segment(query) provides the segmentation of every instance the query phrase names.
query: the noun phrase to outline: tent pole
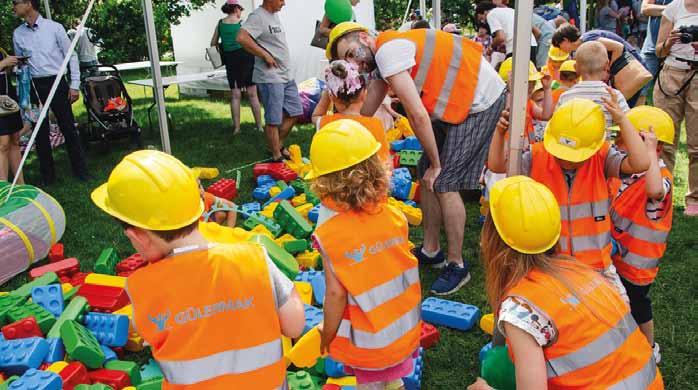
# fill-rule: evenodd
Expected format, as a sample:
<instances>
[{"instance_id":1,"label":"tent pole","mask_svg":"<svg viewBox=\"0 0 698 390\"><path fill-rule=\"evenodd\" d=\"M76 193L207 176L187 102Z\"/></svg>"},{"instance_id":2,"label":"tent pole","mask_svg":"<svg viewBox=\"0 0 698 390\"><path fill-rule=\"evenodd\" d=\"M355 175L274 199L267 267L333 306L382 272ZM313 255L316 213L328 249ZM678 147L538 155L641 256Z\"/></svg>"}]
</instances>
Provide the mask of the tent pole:
<instances>
[{"instance_id":1,"label":"tent pole","mask_svg":"<svg viewBox=\"0 0 698 390\"><path fill-rule=\"evenodd\" d=\"M441 0L434 0L432 1L433 11L434 27L435 29L440 30L442 26L441 25Z\"/></svg>"},{"instance_id":2,"label":"tent pole","mask_svg":"<svg viewBox=\"0 0 698 390\"><path fill-rule=\"evenodd\" d=\"M528 98L528 75L531 44L530 39L532 28L532 18L533 0L516 0L513 60L513 73L511 77L512 97L510 111L510 121L509 154L507 170L507 176L513 176L521 173L521 160L523 148L523 140L526 116L526 106Z\"/></svg>"},{"instance_id":3,"label":"tent pole","mask_svg":"<svg viewBox=\"0 0 698 390\"><path fill-rule=\"evenodd\" d=\"M167 117L162 80L158 46L157 43L157 36L155 28L152 0L142 0L147 39L148 41L148 49L151 65L151 73L153 76L153 93L157 104L158 118L160 130L162 149L166 153L171 154L171 150Z\"/></svg>"},{"instance_id":4,"label":"tent pole","mask_svg":"<svg viewBox=\"0 0 698 390\"><path fill-rule=\"evenodd\" d=\"M426 0L420 0L419 5L419 7L422 18L426 20L426 15L427 11L426 6Z\"/></svg>"},{"instance_id":5,"label":"tent pole","mask_svg":"<svg viewBox=\"0 0 698 390\"><path fill-rule=\"evenodd\" d=\"M587 24L587 0L580 0L580 22L579 29L581 33L585 33L586 32Z\"/></svg>"},{"instance_id":6,"label":"tent pole","mask_svg":"<svg viewBox=\"0 0 698 390\"><path fill-rule=\"evenodd\" d=\"M44 0L43 3L44 3L45 13L45 18L50 20L52 19L50 5L50 0Z\"/></svg>"}]
</instances>

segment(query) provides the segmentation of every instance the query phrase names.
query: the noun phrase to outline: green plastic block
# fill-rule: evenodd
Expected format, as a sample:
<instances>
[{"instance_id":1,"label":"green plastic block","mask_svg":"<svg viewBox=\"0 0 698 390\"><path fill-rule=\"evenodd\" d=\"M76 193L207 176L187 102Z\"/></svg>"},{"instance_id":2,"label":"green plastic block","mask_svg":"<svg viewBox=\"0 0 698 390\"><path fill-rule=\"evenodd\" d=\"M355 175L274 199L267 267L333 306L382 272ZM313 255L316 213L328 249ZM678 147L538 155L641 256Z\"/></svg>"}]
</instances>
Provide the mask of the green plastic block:
<instances>
[{"instance_id":1,"label":"green plastic block","mask_svg":"<svg viewBox=\"0 0 698 390\"><path fill-rule=\"evenodd\" d=\"M162 389L162 385L163 379L161 378L156 378L141 383L141 384L136 386L136 390L158 390Z\"/></svg>"},{"instance_id":2,"label":"green plastic block","mask_svg":"<svg viewBox=\"0 0 698 390\"><path fill-rule=\"evenodd\" d=\"M320 202L320 200L318 196L313 192L309 190L306 193L306 198L307 202L312 204L315 206L319 204Z\"/></svg>"},{"instance_id":3,"label":"green plastic block","mask_svg":"<svg viewBox=\"0 0 698 390\"><path fill-rule=\"evenodd\" d=\"M49 312L37 304L32 302L26 302L22 305L18 305L11 308L7 313L8 322L15 322L30 317L35 317L37 323L43 334L45 334L49 331L56 321L56 318Z\"/></svg>"},{"instance_id":4,"label":"green plastic block","mask_svg":"<svg viewBox=\"0 0 698 390\"><path fill-rule=\"evenodd\" d=\"M86 298L79 296L75 296L69 303L46 335L47 338L61 338L61 328L64 323L71 320L80 321L83 313L89 310L89 306Z\"/></svg>"},{"instance_id":5,"label":"green plastic block","mask_svg":"<svg viewBox=\"0 0 698 390\"><path fill-rule=\"evenodd\" d=\"M417 166L418 163L423 153L422 151L407 150L399 151L400 161L400 165L405 166Z\"/></svg>"},{"instance_id":6,"label":"green plastic block","mask_svg":"<svg viewBox=\"0 0 698 390\"><path fill-rule=\"evenodd\" d=\"M321 388L319 384L319 378L314 377L305 371L299 371L295 372L287 372L287 382L289 390L320 390Z\"/></svg>"},{"instance_id":7,"label":"green plastic block","mask_svg":"<svg viewBox=\"0 0 698 390\"><path fill-rule=\"evenodd\" d=\"M279 204L274 211L274 217L278 224L282 226L285 231L298 238L307 238L313 231L312 225L304 218L300 214L292 205L289 201L283 200Z\"/></svg>"},{"instance_id":8,"label":"green plastic block","mask_svg":"<svg viewBox=\"0 0 698 390\"><path fill-rule=\"evenodd\" d=\"M64 300L66 302L67 302L73 299L79 290L79 286L75 286L77 287L74 287L70 290L63 294Z\"/></svg>"},{"instance_id":9,"label":"green plastic block","mask_svg":"<svg viewBox=\"0 0 698 390\"><path fill-rule=\"evenodd\" d=\"M116 360L112 360L105 363L104 368L114 370L125 372L129 377L133 386L135 386L141 383L141 378L140 369L137 363L130 361Z\"/></svg>"},{"instance_id":10,"label":"green plastic block","mask_svg":"<svg viewBox=\"0 0 698 390\"><path fill-rule=\"evenodd\" d=\"M258 243L265 247L269 256L278 268L288 277L293 281L299 272L299 267L298 263L294 257L283 249L275 242L267 236L258 234L251 237L248 241Z\"/></svg>"},{"instance_id":11,"label":"green plastic block","mask_svg":"<svg viewBox=\"0 0 698 390\"><path fill-rule=\"evenodd\" d=\"M6 295L0 296L0 326L13 322L7 319L7 314L9 310L15 307L24 303L26 299L22 297L10 295Z\"/></svg>"},{"instance_id":12,"label":"green plastic block","mask_svg":"<svg viewBox=\"0 0 698 390\"><path fill-rule=\"evenodd\" d=\"M100 254L94 265L94 271L97 273L104 274L115 275L115 269L116 265L120 260L116 251L112 248L105 248Z\"/></svg>"},{"instance_id":13,"label":"green plastic block","mask_svg":"<svg viewBox=\"0 0 698 390\"><path fill-rule=\"evenodd\" d=\"M27 298L31 296L31 290L35 287L42 286L46 286L51 284L58 283L58 277L56 273L52 272L48 272L38 278L37 278L32 281L21 286L10 293L10 295L22 297Z\"/></svg>"},{"instance_id":14,"label":"green plastic block","mask_svg":"<svg viewBox=\"0 0 698 390\"><path fill-rule=\"evenodd\" d=\"M279 180L276 182L276 186L280 188L281 192L282 191L287 188L288 188L288 186L283 180Z\"/></svg>"},{"instance_id":15,"label":"green plastic block","mask_svg":"<svg viewBox=\"0 0 698 390\"><path fill-rule=\"evenodd\" d=\"M262 225L270 231L274 237L278 237L281 234L282 230L281 226L273 220L262 215L258 214L251 214L245 221L242 226L248 230L251 230L258 225Z\"/></svg>"},{"instance_id":16,"label":"green plastic block","mask_svg":"<svg viewBox=\"0 0 698 390\"><path fill-rule=\"evenodd\" d=\"M147 364L143 365L140 369L140 375L142 382L144 382L159 378L163 378L162 372L158 364L151 358Z\"/></svg>"},{"instance_id":17,"label":"green plastic block","mask_svg":"<svg viewBox=\"0 0 698 390\"><path fill-rule=\"evenodd\" d=\"M508 353L507 346L496 346L487 352L481 364L481 369L480 376L487 381L487 383L497 389L506 390L516 390L515 368L513 363L509 357Z\"/></svg>"},{"instance_id":18,"label":"green plastic block","mask_svg":"<svg viewBox=\"0 0 698 390\"><path fill-rule=\"evenodd\" d=\"M305 193L308 191L309 187L307 183L301 179L294 179L290 184L294 189L298 195Z\"/></svg>"},{"instance_id":19,"label":"green plastic block","mask_svg":"<svg viewBox=\"0 0 698 390\"><path fill-rule=\"evenodd\" d=\"M9 389L10 384L15 381L19 379L20 377L16 375L15 375L6 379L5 382L1 383L0 384L0 390L5 390Z\"/></svg>"},{"instance_id":20,"label":"green plastic block","mask_svg":"<svg viewBox=\"0 0 698 390\"><path fill-rule=\"evenodd\" d=\"M309 249L309 244L307 240L298 239L289 241L283 243L284 250L294 255L305 251Z\"/></svg>"},{"instance_id":21,"label":"green plastic block","mask_svg":"<svg viewBox=\"0 0 698 390\"><path fill-rule=\"evenodd\" d=\"M99 383L90 385L86 384L80 384L74 387L74 390L113 390L113 388L112 387L105 384L104 384Z\"/></svg>"},{"instance_id":22,"label":"green plastic block","mask_svg":"<svg viewBox=\"0 0 698 390\"><path fill-rule=\"evenodd\" d=\"M326 376L325 367L325 358L319 358L314 366L308 369L309 373L313 376L321 377L325 377Z\"/></svg>"},{"instance_id":23,"label":"green plastic block","mask_svg":"<svg viewBox=\"0 0 698 390\"><path fill-rule=\"evenodd\" d=\"M74 320L69 320L62 324L60 334L64 344L66 352L70 358L81 362L87 367L93 369L100 368L105 358L105 356L98 342L91 332Z\"/></svg>"}]
</instances>

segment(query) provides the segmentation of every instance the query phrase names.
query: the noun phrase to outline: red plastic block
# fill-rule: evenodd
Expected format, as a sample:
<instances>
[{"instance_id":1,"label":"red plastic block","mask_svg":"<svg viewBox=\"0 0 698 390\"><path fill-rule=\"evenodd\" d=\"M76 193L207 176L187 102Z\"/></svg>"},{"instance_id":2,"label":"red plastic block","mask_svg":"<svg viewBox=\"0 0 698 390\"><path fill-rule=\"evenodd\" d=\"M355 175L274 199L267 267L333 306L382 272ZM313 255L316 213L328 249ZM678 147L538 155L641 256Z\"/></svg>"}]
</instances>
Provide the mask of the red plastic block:
<instances>
[{"instance_id":1,"label":"red plastic block","mask_svg":"<svg viewBox=\"0 0 698 390\"><path fill-rule=\"evenodd\" d=\"M66 259L44 265L44 266L37 267L29 271L29 276L31 280L39 277L49 272L54 272L60 277L70 277L76 273L80 271L80 266L78 261L75 257Z\"/></svg>"},{"instance_id":2,"label":"red plastic block","mask_svg":"<svg viewBox=\"0 0 698 390\"><path fill-rule=\"evenodd\" d=\"M89 377L86 367L82 363L75 361L68 363L68 365L61 370L59 374L63 381L63 390L73 390L76 385L83 384L93 384Z\"/></svg>"},{"instance_id":3,"label":"red plastic block","mask_svg":"<svg viewBox=\"0 0 698 390\"><path fill-rule=\"evenodd\" d=\"M395 153L393 154L392 155L392 160L393 168L396 169L400 167L400 158L399 154Z\"/></svg>"},{"instance_id":4,"label":"red plastic block","mask_svg":"<svg viewBox=\"0 0 698 390\"><path fill-rule=\"evenodd\" d=\"M322 390L340 390L342 389L339 385L335 384L325 384L324 386L323 384Z\"/></svg>"},{"instance_id":5,"label":"red plastic block","mask_svg":"<svg viewBox=\"0 0 698 390\"><path fill-rule=\"evenodd\" d=\"M52 364L50 363L45 363L47 362L43 363L39 366L38 370L43 371L44 371Z\"/></svg>"},{"instance_id":6,"label":"red plastic block","mask_svg":"<svg viewBox=\"0 0 698 390\"><path fill-rule=\"evenodd\" d=\"M136 254L130 256L118 263L115 268L117 274L124 273L128 272L129 274L138 269L144 267L148 264L146 260L144 260L140 254L136 253ZM123 276L122 274L118 276Z\"/></svg>"},{"instance_id":7,"label":"red plastic block","mask_svg":"<svg viewBox=\"0 0 698 390\"><path fill-rule=\"evenodd\" d=\"M44 336L36 321L35 317L31 316L26 318L4 326L1 329L3 337L8 340L32 337L36 336L39 337L44 337Z\"/></svg>"},{"instance_id":8,"label":"red plastic block","mask_svg":"<svg viewBox=\"0 0 698 390\"><path fill-rule=\"evenodd\" d=\"M440 333L436 327L426 322L422 322L420 340L420 346L425 349L427 349L438 343L440 337Z\"/></svg>"},{"instance_id":9,"label":"red plastic block","mask_svg":"<svg viewBox=\"0 0 698 390\"><path fill-rule=\"evenodd\" d=\"M124 347L110 347L117 355L120 358L118 359L122 359L124 356Z\"/></svg>"},{"instance_id":10,"label":"red plastic block","mask_svg":"<svg viewBox=\"0 0 698 390\"><path fill-rule=\"evenodd\" d=\"M129 304L129 299L127 293L123 288L88 284L83 284L80 288L77 294L86 298L92 311L106 313L110 313L119 309Z\"/></svg>"},{"instance_id":11,"label":"red plastic block","mask_svg":"<svg viewBox=\"0 0 698 390\"><path fill-rule=\"evenodd\" d=\"M297 174L283 163L262 163L260 164L256 164L253 168L253 174L255 178L261 175L270 175L276 180L290 181L295 180L298 176Z\"/></svg>"},{"instance_id":12,"label":"red plastic block","mask_svg":"<svg viewBox=\"0 0 698 390\"><path fill-rule=\"evenodd\" d=\"M206 191L220 198L226 199L232 201L237 195L237 185L235 180L231 179L223 178L214 183L207 188Z\"/></svg>"},{"instance_id":13,"label":"red plastic block","mask_svg":"<svg viewBox=\"0 0 698 390\"><path fill-rule=\"evenodd\" d=\"M105 384L111 387L115 390L119 390L124 388L130 386L130 379L127 373L123 371L112 370L106 369L97 369L97 370L89 372L89 376L93 383L100 383Z\"/></svg>"},{"instance_id":14,"label":"red plastic block","mask_svg":"<svg viewBox=\"0 0 698 390\"><path fill-rule=\"evenodd\" d=\"M84 284L85 278L90 274L88 273L78 272L72 276L69 282L69 283L75 287L76 286L80 286Z\"/></svg>"},{"instance_id":15,"label":"red plastic block","mask_svg":"<svg viewBox=\"0 0 698 390\"><path fill-rule=\"evenodd\" d=\"M52 263L65 259L64 252L64 247L62 243L57 243L53 245L52 245L49 251L48 256L49 262Z\"/></svg>"}]
</instances>

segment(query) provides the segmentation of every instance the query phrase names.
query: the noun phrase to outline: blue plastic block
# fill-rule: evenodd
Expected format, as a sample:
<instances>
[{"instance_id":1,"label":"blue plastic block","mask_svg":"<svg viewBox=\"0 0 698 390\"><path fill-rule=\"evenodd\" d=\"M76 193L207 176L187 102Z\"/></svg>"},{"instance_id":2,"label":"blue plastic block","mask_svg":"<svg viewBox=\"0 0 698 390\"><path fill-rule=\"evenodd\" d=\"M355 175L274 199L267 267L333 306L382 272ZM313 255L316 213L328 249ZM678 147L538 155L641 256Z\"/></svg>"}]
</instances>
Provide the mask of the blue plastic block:
<instances>
[{"instance_id":1,"label":"blue plastic block","mask_svg":"<svg viewBox=\"0 0 698 390\"><path fill-rule=\"evenodd\" d=\"M490 342L484 346L483 347L480 351L479 354L479 359L481 365L482 363L485 358L487 354L493 347L492 342Z\"/></svg>"},{"instance_id":2,"label":"blue plastic block","mask_svg":"<svg viewBox=\"0 0 698 390\"><path fill-rule=\"evenodd\" d=\"M296 196L296 192L294 188L290 186L289 186L284 189L278 194L269 200L264 204L264 207L273 202L278 201L284 200L288 200Z\"/></svg>"},{"instance_id":3,"label":"blue plastic block","mask_svg":"<svg viewBox=\"0 0 698 390\"><path fill-rule=\"evenodd\" d=\"M258 213L261 211L261 204L257 202L253 202L249 203L246 203L241 206L243 217L246 218L249 214Z\"/></svg>"},{"instance_id":4,"label":"blue plastic block","mask_svg":"<svg viewBox=\"0 0 698 390\"><path fill-rule=\"evenodd\" d=\"M419 390L421 387L421 381L423 368L424 350L423 348L419 348L419 353L417 357L413 359L413 369L411 373L407 376L402 378L404 385L405 390Z\"/></svg>"},{"instance_id":5,"label":"blue plastic block","mask_svg":"<svg viewBox=\"0 0 698 390\"><path fill-rule=\"evenodd\" d=\"M90 312L84 316L84 321L85 325L92 333L99 342L101 344L112 347L118 347L126 345L128 339L129 327L129 320L126 315L106 314L102 313Z\"/></svg>"},{"instance_id":6,"label":"blue plastic block","mask_svg":"<svg viewBox=\"0 0 698 390\"><path fill-rule=\"evenodd\" d=\"M341 363L334 360L328 356L324 360L325 369L325 373L328 377L337 378L347 376L347 374L344 370L344 365Z\"/></svg>"},{"instance_id":7,"label":"blue plastic block","mask_svg":"<svg viewBox=\"0 0 698 390\"><path fill-rule=\"evenodd\" d=\"M259 186L253 190L253 197L255 200L264 201L268 199L269 199L270 195L269 194L270 189L275 185L275 181L274 183L270 183L260 186Z\"/></svg>"},{"instance_id":8,"label":"blue plastic block","mask_svg":"<svg viewBox=\"0 0 698 390\"><path fill-rule=\"evenodd\" d=\"M410 191L412 184L412 182L402 177L397 177L393 176L390 183L390 194L394 197L401 200L405 200L409 198Z\"/></svg>"},{"instance_id":9,"label":"blue plastic block","mask_svg":"<svg viewBox=\"0 0 698 390\"><path fill-rule=\"evenodd\" d=\"M304 271L297 274L295 278L295 281L299 281L311 283L313 278L317 275L322 275L324 278L324 271L308 270L310 271Z\"/></svg>"},{"instance_id":10,"label":"blue plastic block","mask_svg":"<svg viewBox=\"0 0 698 390\"><path fill-rule=\"evenodd\" d=\"M117 360L118 358L117 354L110 348L109 347L104 345L100 345L101 348L104 353L105 357L104 363L105 363L112 360Z\"/></svg>"},{"instance_id":11,"label":"blue plastic block","mask_svg":"<svg viewBox=\"0 0 698 390\"><path fill-rule=\"evenodd\" d=\"M395 169L392 173L392 178L397 178L406 180L411 182L412 181L412 177L410 172L408 168L399 168Z\"/></svg>"},{"instance_id":12,"label":"blue plastic block","mask_svg":"<svg viewBox=\"0 0 698 390\"><path fill-rule=\"evenodd\" d=\"M409 206L417 208L419 207L418 205L415 201L411 200L406 200L402 202L404 203L404 204Z\"/></svg>"},{"instance_id":13,"label":"blue plastic block","mask_svg":"<svg viewBox=\"0 0 698 390\"><path fill-rule=\"evenodd\" d=\"M58 284L49 284L51 285L33 287L31 293L32 301L40 306L52 314L56 317L59 317L64 308L64 300L61 286Z\"/></svg>"},{"instance_id":14,"label":"blue plastic block","mask_svg":"<svg viewBox=\"0 0 698 390\"><path fill-rule=\"evenodd\" d=\"M324 300L326 288L324 273L321 273L316 275L312 278L310 282L313 290L313 297L315 301L318 305L324 305Z\"/></svg>"},{"instance_id":15,"label":"blue plastic block","mask_svg":"<svg viewBox=\"0 0 698 390\"><path fill-rule=\"evenodd\" d=\"M163 378L162 372L158 364L151 358L148 363L140 368L141 379L141 383L157 378Z\"/></svg>"},{"instance_id":16,"label":"blue plastic block","mask_svg":"<svg viewBox=\"0 0 698 390\"><path fill-rule=\"evenodd\" d=\"M311 222L316 223L317 223L319 215L320 208L320 204L319 204L317 205L316 205L310 210L308 214L308 218Z\"/></svg>"},{"instance_id":17,"label":"blue plastic block","mask_svg":"<svg viewBox=\"0 0 698 390\"><path fill-rule=\"evenodd\" d=\"M47 338L46 341L48 344L48 352L44 360L45 363L51 363L64 360L65 354L65 348L62 339L58 338Z\"/></svg>"},{"instance_id":18,"label":"blue plastic block","mask_svg":"<svg viewBox=\"0 0 698 390\"><path fill-rule=\"evenodd\" d=\"M48 371L39 371L35 369L28 369L21 377L10 384L8 388L10 390L61 390L63 384L62 379L58 374Z\"/></svg>"},{"instance_id":19,"label":"blue plastic block","mask_svg":"<svg viewBox=\"0 0 698 390\"><path fill-rule=\"evenodd\" d=\"M422 302L422 319L427 322L436 325L444 326L456 329L467 331L476 325L481 315L480 309L475 306L462 303L431 297Z\"/></svg>"},{"instance_id":20,"label":"blue plastic block","mask_svg":"<svg viewBox=\"0 0 698 390\"><path fill-rule=\"evenodd\" d=\"M0 370L10 374L22 374L30 368L37 368L41 365L49 350L49 345L43 338L37 337L26 338L11 340L6 340L0 343Z\"/></svg>"},{"instance_id":21,"label":"blue plastic block","mask_svg":"<svg viewBox=\"0 0 698 390\"><path fill-rule=\"evenodd\" d=\"M304 305L305 313L305 326L303 330L303 334L307 333L311 329L319 324L323 319L323 311L320 309L306 304Z\"/></svg>"},{"instance_id":22,"label":"blue plastic block","mask_svg":"<svg viewBox=\"0 0 698 390\"><path fill-rule=\"evenodd\" d=\"M275 185L276 181L277 180L274 180L272 176L268 175L261 175L257 177L256 182L258 187L262 187L268 184L270 184Z\"/></svg>"},{"instance_id":23,"label":"blue plastic block","mask_svg":"<svg viewBox=\"0 0 698 390\"><path fill-rule=\"evenodd\" d=\"M416 150L421 151L422 149L421 143L419 141L416 137L417 136L412 136L405 138L403 141L402 150Z\"/></svg>"},{"instance_id":24,"label":"blue plastic block","mask_svg":"<svg viewBox=\"0 0 698 390\"><path fill-rule=\"evenodd\" d=\"M402 151L405 147L405 140L397 140L391 142L391 150L397 152Z\"/></svg>"}]
</instances>

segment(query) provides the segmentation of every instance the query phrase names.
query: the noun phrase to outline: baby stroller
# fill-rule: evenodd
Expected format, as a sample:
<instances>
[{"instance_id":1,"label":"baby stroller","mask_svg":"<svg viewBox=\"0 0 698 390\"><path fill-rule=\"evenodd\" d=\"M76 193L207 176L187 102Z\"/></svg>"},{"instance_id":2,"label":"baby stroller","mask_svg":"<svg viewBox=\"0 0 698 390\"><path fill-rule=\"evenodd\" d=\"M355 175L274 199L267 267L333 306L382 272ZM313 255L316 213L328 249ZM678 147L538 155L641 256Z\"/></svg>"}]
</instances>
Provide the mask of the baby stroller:
<instances>
[{"instance_id":1,"label":"baby stroller","mask_svg":"<svg viewBox=\"0 0 698 390\"><path fill-rule=\"evenodd\" d=\"M82 79L81 87L84 103L87 110L87 125L81 128L81 135L86 148L91 143L100 143L101 147L108 151L110 141L129 137L138 148L142 148L141 129L134 119L132 101L116 68L110 65L100 65L93 67L90 72L83 72L86 76ZM107 67L112 68L106 72L99 72L99 67Z\"/></svg>"}]
</instances>

